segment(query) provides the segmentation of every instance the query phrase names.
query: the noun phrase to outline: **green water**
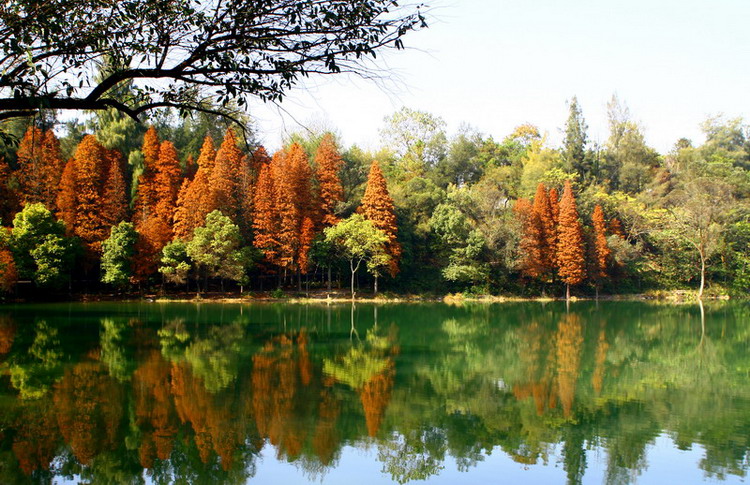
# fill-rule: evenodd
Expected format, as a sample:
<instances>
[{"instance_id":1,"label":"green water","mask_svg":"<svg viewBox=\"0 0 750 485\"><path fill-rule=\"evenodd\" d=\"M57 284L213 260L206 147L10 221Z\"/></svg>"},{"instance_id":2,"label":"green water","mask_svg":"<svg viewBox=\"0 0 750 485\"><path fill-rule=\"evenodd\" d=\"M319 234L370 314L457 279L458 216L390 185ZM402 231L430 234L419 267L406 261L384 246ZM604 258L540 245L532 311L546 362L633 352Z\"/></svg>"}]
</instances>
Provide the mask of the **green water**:
<instances>
[{"instance_id":1,"label":"green water","mask_svg":"<svg viewBox=\"0 0 750 485\"><path fill-rule=\"evenodd\" d=\"M441 304L367 305L104 304L76 304L0 307L0 483L339 483L356 485L427 480L431 483L688 483L744 481L750 462L750 307L739 303L707 305L703 322L699 307L611 302L566 305L533 303L450 306Z\"/></svg>"}]
</instances>

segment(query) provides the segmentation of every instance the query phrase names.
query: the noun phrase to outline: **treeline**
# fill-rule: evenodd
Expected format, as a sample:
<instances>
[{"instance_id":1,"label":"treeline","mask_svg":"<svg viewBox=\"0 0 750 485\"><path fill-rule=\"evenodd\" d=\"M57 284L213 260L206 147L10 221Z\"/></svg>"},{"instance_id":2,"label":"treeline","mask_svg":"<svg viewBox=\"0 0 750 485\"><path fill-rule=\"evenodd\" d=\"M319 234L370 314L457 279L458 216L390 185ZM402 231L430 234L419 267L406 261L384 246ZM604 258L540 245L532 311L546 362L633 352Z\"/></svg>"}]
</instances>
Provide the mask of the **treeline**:
<instances>
[{"instance_id":1,"label":"treeline","mask_svg":"<svg viewBox=\"0 0 750 485\"><path fill-rule=\"evenodd\" d=\"M369 153L355 146L343 150L330 132L295 135L273 156L251 138L204 114L176 122L168 111L157 115L148 131L115 113L96 113L88 122L60 124L50 120L6 123L4 128L21 139L17 147L3 145L0 167L0 216L7 229L0 239L0 274L4 291L11 291L17 281L31 281L37 287L95 291L165 288L169 291L248 287L254 290L328 288L333 284L377 288L381 276L386 289L399 292L464 292L562 295L566 290L580 294L638 292L652 289L697 288L701 295L706 281L714 293L746 294L750 287L749 229L746 199L750 192L748 127L739 119L710 118L702 125L707 139L700 147L680 138L668 154L660 154L646 144L641 128L615 97L608 106L610 135L604 146L591 143L579 105L573 97L562 146L553 148L539 129L526 123L499 142L466 127L450 138L440 117L404 108L384 121L382 149Z\"/></svg>"}]
</instances>

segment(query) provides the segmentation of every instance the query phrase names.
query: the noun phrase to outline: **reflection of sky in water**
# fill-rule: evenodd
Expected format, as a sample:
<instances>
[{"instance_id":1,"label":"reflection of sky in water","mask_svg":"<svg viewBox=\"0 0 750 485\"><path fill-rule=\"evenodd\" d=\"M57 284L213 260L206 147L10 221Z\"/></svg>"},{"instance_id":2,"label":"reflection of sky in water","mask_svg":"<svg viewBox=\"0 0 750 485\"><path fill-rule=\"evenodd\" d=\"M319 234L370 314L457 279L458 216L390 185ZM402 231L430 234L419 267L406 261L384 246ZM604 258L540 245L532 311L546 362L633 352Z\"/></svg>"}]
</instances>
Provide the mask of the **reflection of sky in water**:
<instances>
[{"instance_id":1,"label":"reflection of sky in water","mask_svg":"<svg viewBox=\"0 0 750 485\"><path fill-rule=\"evenodd\" d=\"M300 484L313 482L328 485L369 485L393 483L390 476L382 471L382 463L377 461L377 447L360 448L348 446L342 450L340 459L336 467L328 470L321 476L311 477L293 463L277 460L275 448L267 444L262 451L260 460L256 461L257 472L251 480L252 484ZM442 472L423 481L417 480L408 483L452 484L564 484L567 479L561 461L560 450L562 445L558 445L547 464L524 465L514 462L499 447L466 472L459 471L454 460L446 459ZM632 483L643 485L654 485L708 483L732 484L745 482L744 477L726 475L723 480L706 476L704 472L696 468L696 464L703 458L705 452L701 446L695 444L690 450L679 450L668 436L661 435L647 448L646 467L638 476L629 470L625 472ZM606 451L598 447L586 452L587 469L582 484L605 484L607 460Z\"/></svg>"}]
</instances>

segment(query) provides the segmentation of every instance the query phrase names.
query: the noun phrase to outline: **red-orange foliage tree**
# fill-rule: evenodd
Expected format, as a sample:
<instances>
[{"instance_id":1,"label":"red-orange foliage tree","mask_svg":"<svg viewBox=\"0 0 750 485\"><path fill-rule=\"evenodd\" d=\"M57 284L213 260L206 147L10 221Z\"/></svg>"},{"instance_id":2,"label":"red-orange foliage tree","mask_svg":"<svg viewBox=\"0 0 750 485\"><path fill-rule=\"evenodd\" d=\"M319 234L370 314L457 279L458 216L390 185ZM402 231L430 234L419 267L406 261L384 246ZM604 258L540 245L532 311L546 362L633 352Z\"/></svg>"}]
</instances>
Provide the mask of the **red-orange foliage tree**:
<instances>
[{"instance_id":1,"label":"red-orange foliage tree","mask_svg":"<svg viewBox=\"0 0 750 485\"><path fill-rule=\"evenodd\" d=\"M96 258L101 248L101 242L108 237L109 226L102 210L103 203L102 190L106 179L109 157L107 149L102 146L93 135L86 135L77 147L74 158L75 174L75 220L73 233L80 238L90 258Z\"/></svg>"},{"instance_id":2,"label":"red-orange foliage tree","mask_svg":"<svg viewBox=\"0 0 750 485\"><path fill-rule=\"evenodd\" d=\"M0 224L10 226L14 216L18 209L18 201L17 192L11 184L11 171L9 166L5 160L0 157Z\"/></svg>"},{"instance_id":3,"label":"red-orange foliage tree","mask_svg":"<svg viewBox=\"0 0 750 485\"><path fill-rule=\"evenodd\" d=\"M343 188L338 173L344 163L339 153L332 135L328 133L323 136L315 155L316 173L319 190L319 195L321 206L321 221L324 226L331 226L337 223L339 219L335 212L337 204L343 201L344 195Z\"/></svg>"},{"instance_id":4,"label":"red-orange foliage tree","mask_svg":"<svg viewBox=\"0 0 750 485\"><path fill-rule=\"evenodd\" d=\"M548 197L552 215L554 225L557 226L559 219L559 213L560 209L559 194L557 188L551 188L549 192L549 196Z\"/></svg>"},{"instance_id":5,"label":"red-orange foliage tree","mask_svg":"<svg viewBox=\"0 0 750 485\"><path fill-rule=\"evenodd\" d=\"M280 163L281 153L276 153L273 162L261 166L254 193L254 208L255 216L253 220L254 237L253 245L264 253L265 259L272 264L277 264L278 246L277 238L279 221L275 205L275 195L274 164Z\"/></svg>"},{"instance_id":6,"label":"red-orange foliage tree","mask_svg":"<svg viewBox=\"0 0 750 485\"><path fill-rule=\"evenodd\" d=\"M18 277L16 266L13 256L9 249L3 245L0 245L0 290L7 292L11 290L17 281Z\"/></svg>"},{"instance_id":7,"label":"red-orange foliage tree","mask_svg":"<svg viewBox=\"0 0 750 485\"><path fill-rule=\"evenodd\" d=\"M540 235L540 259L539 264L544 278L550 277L555 268L555 255L556 249L557 231L554 220L554 216L548 196L546 188L543 183L539 182L533 205L533 210L538 220Z\"/></svg>"},{"instance_id":8,"label":"red-orange foliage tree","mask_svg":"<svg viewBox=\"0 0 750 485\"><path fill-rule=\"evenodd\" d=\"M368 220L385 233L388 239L386 249L391 259L389 263L389 271L392 276L397 275L402 249L397 239L398 230L394 204L387 187L387 183L377 161L373 161L369 173L366 187L359 211Z\"/></svg>"},{"instance_id":9,"label":"red-orange foliage tree","mask_svg":"<svg viewBox=\"0 0 750 485\"><path fill-rule=\"evenodd\" d=\"M107 150L107 157L109 160L106 181L103 191L103 203L102 207L103 217L107 226L113 226L126 219L128 206L127 197L127 190L122 168L122 163L120 151L115 150Z\"/></svg>"},{"instance_id":10,"label":"red-orange foliage tree","mask_svg":"<svg viewBox=\"0 0 750 485\"><path fill-rule=\"evenodd\" d=\"M545 251L546 241L538 214L534 209L530 201L522 198L517 200L514 209L517 218L521 224L522 231L519 244L520 254L519 268L524 275L531 278L539 278L543 276L547 268L544 264L544 259L543 252Z\"/></svg>"},{"instance_id":11,"label":"red-orange foliage tree","mask_svg":"<svg viewBox=\"0 0 750 485\"><path fill-rule=\"evenodd\" d=\"M56 197L56 191L63 168L59 141L51 130L44 131L35 127L29 127L19 145L17 152L17 160L19 168L17 174L21 199L22 204L40 202L50 209L54 209Z\"/></svg>"},{"instance_id":12,"label":"red-orange foliage tree","mask_svg":"<svg viewBox=\"0 0 750 485\"><path fill-rule=\"evenodd\" d=\"M186 186L184 182L180 190L174 216L174 236L180 239L187 240L191 239L195 228L200 227L205 223L205 218L209 211L210 206L209 201L210 196L209 181L211 171L214 165L216 154L213 142L210 136L206 136L197 162L198 169L192 181Z\"/></svg>"},{"instance_id":13,"label":"red-orange foliage tree","mask_svg":"<svg viewBox=\"0 0 750 485\"><path fill-rule=\"evenodd\" d=\"M170 227L174 213L177 195L180 185L181 170L176 150L172 142L164 141L161 144L154 180L154 194L155 198L154 215L160 218Z\"/></svg>"},{"instance_id":14,"label":"red-orange foliage tree","mask_svg":"<svg viewBox=\"0 0 750 485\"><path fill-rule=\"evenodd\" d=\"M155 189L154 187L156 172L160 149L160 142L155 128L151 126L144 135L144 141L141 149L144 159L143 170L138 179L138 183L135 208L133 216L133 221L137 226L144 223L153 210L155 205Z\"/></svg>"},{"instance_id":15,"label":"red-orange foliage tree","mask_svg":"<svg viewBox=\"0 0 750 485\"><path fill-rule=\"evenodd\" d=\"M66 227L66 231L68 235L72 235L74 230L76 215L76 178L75 159L71 158L66 164L61 179L58 194L56 202L58 218L64 222Z\"/></svg>"},{"instance_id":16,"label":"red-orange foliage tree","mask_svg":"<svg viewBox=\"0 0 750 485\"><path fill-rule=\"evenodd\" d=\"M611 251L608 245L606 237L606 226L603 212L601 206L597 204L592 215L592 220L594 232L594 254L595 258L594 265L595 274L593 276L596 281L597 295L600 282L600 280L607 277L607 269L609 258Z\"/></svg>"},{"instance_id":17,"label":"red-orange foliage tree","mask_svg":"<svg viewBox=\"0 0 750 485\"><path fill-rule=\"evenodd\" d=\"M225 215L231 218L233 222L237 222L239 183L239 174L241 161L243 157L242 153L237 145L236 137L233 130L229 128L217 153L209 178L210 193L209 212L219 210Z\"/></svg>"},{"instance_id":18,"label":"red-orange foliage tree","mask_svg":"<svg viewBox=\"0 0 750 485\"><path fill-rule=\"evenodd\" d=\"M570 286L581 283L585 277L585 257L582 228L577 211L575 198L570 182L566 181L560 206L558 229L557 263L559 276L566 285L566 299L570 298Z\"/></svg>"}]
</instances>

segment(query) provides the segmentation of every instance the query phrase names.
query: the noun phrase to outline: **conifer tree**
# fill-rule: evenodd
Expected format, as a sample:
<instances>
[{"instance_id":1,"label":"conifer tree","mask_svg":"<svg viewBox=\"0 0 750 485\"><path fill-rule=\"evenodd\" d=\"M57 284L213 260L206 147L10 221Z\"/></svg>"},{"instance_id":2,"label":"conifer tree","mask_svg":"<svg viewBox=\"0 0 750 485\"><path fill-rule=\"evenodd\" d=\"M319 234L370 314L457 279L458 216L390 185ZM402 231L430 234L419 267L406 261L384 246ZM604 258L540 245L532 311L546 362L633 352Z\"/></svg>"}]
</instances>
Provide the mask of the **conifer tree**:
<instances>
[{"instance_id":1,"label":"conifer tree","mask_svg":"<svg viewBox=\"0 0 750 485\"><path fill-rule=\"evenodd\" d=\"M268 154L266 150L263 146L258 146L253 152L251 156L250 166L251 172L253 176L253 180L257 180L260 174L260 171L263 166L271 163L271 158Z\"/></svg>"},{"instance_id":2,"label":"conifer tree","mask_svg":"<svg viewBox=\"0 0 750 485\"><path fill-rule=\"evenodd\" d=\"M154 215L162 219L166 224L171 226L171 222L174 214L176 199L179 188L181 171L176 150L172 142L164 141L161 144L154 180L154 194L155 198Z\"/></svg>"},{"instance_id":3,"label":"conifer tree","mask_svg":"<svg viewBox=\"0 0 750 485\"><path fill-rule=\"evenodd\" d=\"M210 206L209 201L210 196L209 183L210 173L216 157L216 153L211 136L206 136L197 162L198 169L194 178L187 186L183 185L179 190L182 195L178 194L178 201L174 216L174 227L175 237L188 241L192 236L194 229L202 226L209 211Z\"/></svg>"},{"instance_id":4,"label":"conifer tree","mask_svg":"<svg viewBox=\"0 0 750 485\"><path fill-rule=\"evenodd\" d=\"M4 159L0 157L0 224L7 226L11 224L14 216L18 209L18 199L16 191L10 183L11 179L11 174L10 167Z\"/></svg>"},{"instance_id":5,"label":"conifer tree","mask_svg":"<svg viewBox=\"0 0 750 485\"><path fill-rule=\"evenodd\" d=\"M598 294L599 284L600 280L607 277L607 267L609 258L611 251L608 245L605 232L606 225L603 212L601 206L597 204L592 215L592 219L594 234L594 253L595 257L594 266L596 274L592 275L596 281L597 296Z\"/></svg>"},{"instance_id":6,"label":"conifer tree","mask_svg":"<svg viewBox=\"0 0 750 485\"><path fill-rule=\"evenodd\" d=\"M316 172L319 189L319 194L321 205L321 223L326 227L336 224L339 220L338 216L335 213L336 205L343 201L343 188L338 173L344 163L335 144L332 134L328 133L323 136L315 155Z\"/></svg>"},{"instance_id":7,"label":"conifer tree","mask_svg":"<svg viewBox=\"0 0 750 485\"><path fill-rule=\"evenodd\" d=\"M74 156L76 188L75 194L76 196L74 234L80 238L89 257L96 258L101 249L101 242L107 238L109 229L102 210L103 201L101 192L106 178L106 168L108 157L107 151L93 135L86 135L77 148Z\"/></svg>"},{"instance_id":8,"label":"conifer tree","mask_svg":"<svg viewBox=\"0 0 750 485\"><path fill-rule=\"evenodd\" d=\"M51 130L44 131L32 125L26 132L18 147L17 154L17 161L19 168L17 176L22 204L40 202L49 208L54 208L57 188L63 167L61 157L59 141Z\"/></svg>"},{"instance_id":9,"label":"conifer tree","mask_svg":"<svg viewBox=\"0 0 750 485\"><path fill-rule=\"evenodd\" d=\"M251 241L252 237L252 224L254 208L253 207L253 199L252 195L253 191L254 176L252 172L252 157L246 155L241 158L238 176L238 192L236 196L238 206L237 209L237 222L244 241Z\"/></svg>"},{"instance_id":10,"label":"conifer tree","mask_svg":"<svg viewBox=\"0 0 750 485\"><path fill-rule=\"evenodd\" d=\"M72 235L74 230L76 217L76 176L75 161L72 157L66 164L61 179L57 198L56 202L58 218L64 222L67 235Z\"/></svg>"},{"instance_id":11,"label":"conifer tree","mask_svg":"<svg viewBox=\"0 0 750 485\"><path fill-rule=\"evenodd\" d=\"M226 131L224 139L216 155L215 161L211 170L209 179L210 193L209 211L218 210L236 222L238 202L238 177L242 154L237 144L236 137L233 130L230 128Z\"/></svg>"},{"instance_id":12,"label":"conifer tree","mask_svg":"<svg viewBox=\"0 0 750 485\"><path fill-rule=\"evenodd\" d=\"M558 273L562 280L566 285L566 299L570 299L570 286L581 283L585 277L585 262L582 225L579 220L575 199L570 181L566 181L560 206L557 255Z\"/></svg>"},{"instance_id":13,"label":"conifer tree","mask_svg":"<svg viewBox=\"0 0 750 485\"><path fill-rule=\"evenodd\" d=\"M295 171L299 159L307 156L299 144L294 143L287 148L281 156L274 158L273 169L276 197L276 206L279 215L278 238L278 264L285 269L296 269L302 219L296 193L297 183Z\"/></svg>"},{"instance_id":14,"label":"conifer tree","mask_svg":"<svg viewBox=\"0 0 750 485\"><path fill-rule=\"evenodd\" d=\"M306 273L308 264L308 255L320 218L320 204L312 189L311 183L312 177L312 172L306 152L300 144L294 143L289 147L287 154L288 174L291 179L291 189L293 196L292 200L296 209L297 226L294 231L296 238L294 263L296 270Z\"/></svg>"},{"instance_id":15,"label":"conifer tree","mask_svg":"<svg viewBox=\"0 0 750 485\"><path fill-rule=\"evenodd\" d=\"M112 226L122 221L124 221L127 215L127 192L122 167L121 153L117 150L107 150L107 157L109 160L109 164L106 181L103 192L103 217L107 226Z\"/></svg>"},{"instance_id":16,"label":"conifer tree","mask_svg":"<svg viewBox=\"0 0 750 485\"><path fill-rule=\"evenodd\" d=\"M387 183L377 161L373 161L369 173L365 192L360 207L358 211L364 215L365 219L372 221L376 228L383 231L387 236L386 250L390 258L389 265L390 275L395 276L398 271L398 265L402 250L397 238L398 230L394 204L387 187Z\"/></svg>"},{"instance_id":17,"label":"conifer tree","mask_svg":"<svg viewBox=\"0 0 750 485\"><path fill-rule=\"evenodd\" d=\"M539 265L544 278L550 276L554 269L554 254L556 251L556 228L554 222L552 210L547 194L547 190L543 183L539 183L537 189L533 204L533 210L538 221L539 226L539 236L540 258Z\"/></svg>"},{"instance_id":18,"label":"conifer tree","mask_svg":"<svg viewBox=\"0 0 750 485\"><path fill-rule=\"evenodd\" d=\"M529 200L521 198L517 200L514 209L517 218L521 224L522 230L519 245L521 259L520 257L519 268L524 275L531 278L539 278L543 276L546 269L543 263L544 258L542 254L546 243L538 214Z\"/></svg>"},{"instance_id":19,"label":"conifer tree","mask_svg":"<svg viewBox=\"0 0 750 485\"><path fill-rule=\"evenodd\" d=\"M275 205L275 183L273 174L274 170L273 164L279 163L279 158L283 155L276 153L273 162L261 166L253 197L254 201L255 215L253 222L254 236L253 245L264 253L265 259L273 264L277 264L278 242L277 238L279 221Z\"/></svg>"},{"instance_id":20,"label":"conifer tree","mask_svg":"<svg viewBox=\"0 0 750 485\"><path fill-rule=\"evenodd\" d=\"M553 223L556 228L558 223L560 206L559 205L559 194L557 188L550 188L548 198L551 210Z\"/></svg>"},{"instance_id":21,"label":"conifer tree","mask_svg":"<svg viewBox=\"0 0 750 485\"><path fill-rule=\"evenodd\" d=\"M138 178L137 187L135 209L133 216L136 226L145 223L149 215L153 210L156 203L154 185L160 149L160 142L155 128L151 126L144 135L142 150L144 161L143 170Z\"/></svg>"},{"instance_id":22,"label":"conifer tree","mask_svg":"<svg viewBox=\"0 0 750 485\"><path fill-rule=\"evenodd\" d=\"M626 238L621 221L616 216L610 220L609 226L609 230L610 234L616 235L623 239Z\"/></svg>"},{"instance_id":23,"label":"conifer tree","mask_svg":"<svg viewBox=\"0 0 750 485\"><path fill-rule=\"evenodd\" d=\"M588 128L583 118L581 110L575 95L570 102L569 107L569 116L566 123L564 144L562 154L563 160L566 164L568 169L577 173L581 178L581 180L588 180L592 174L592 164L586 152L587 136L586 132Z\"/></svg>"}]
</instances>

